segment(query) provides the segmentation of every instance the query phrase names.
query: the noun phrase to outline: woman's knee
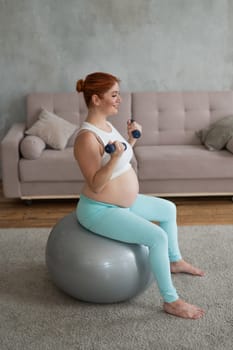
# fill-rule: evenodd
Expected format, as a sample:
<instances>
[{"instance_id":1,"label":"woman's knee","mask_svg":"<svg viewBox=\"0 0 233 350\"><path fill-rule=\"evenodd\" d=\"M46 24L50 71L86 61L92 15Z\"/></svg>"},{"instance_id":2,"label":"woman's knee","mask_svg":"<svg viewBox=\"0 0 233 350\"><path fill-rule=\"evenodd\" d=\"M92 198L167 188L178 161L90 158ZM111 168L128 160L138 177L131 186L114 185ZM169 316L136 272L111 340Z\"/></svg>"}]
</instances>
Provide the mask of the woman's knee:
<instances>
[{"instance_id":1,"label":"woman's knee","mask_svg":"<svg viewBox=\"0 0 233 350\"><path fill-rule=\"evenodd\" d=\"M151 243L151 247L156 247L160 249L164 247L166 250L168 246L168 238L167 234L162 228L158 227L156 227L156 231L153 236L152 242Z\"/></svg>"},{"instance_id":2,"label":"woman's knee","mask_svg":"<svg viewBox=\"0 0 233 350\"><path fill-rule=\"evenodd\" d=\"M172 202L168 200L165 200L166 206L166 212L168 220L176 220L177 213L177 209L175 204Z\"/></svg>"}]
</instances>

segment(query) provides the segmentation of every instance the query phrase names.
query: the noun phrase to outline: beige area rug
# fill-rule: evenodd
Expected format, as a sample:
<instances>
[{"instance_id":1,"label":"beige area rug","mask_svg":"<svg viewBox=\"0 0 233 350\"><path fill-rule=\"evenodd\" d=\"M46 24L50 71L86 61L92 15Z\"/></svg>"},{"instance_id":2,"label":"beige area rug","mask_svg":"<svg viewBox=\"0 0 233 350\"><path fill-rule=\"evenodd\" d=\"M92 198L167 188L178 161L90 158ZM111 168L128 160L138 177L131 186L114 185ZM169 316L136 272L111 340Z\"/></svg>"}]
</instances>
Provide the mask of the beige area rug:
<instances>
[{"instance_id":1,"label":"beige area rug","mask_svg":"<svg viewBox=\"0 0 233 350\"><path fill-rule=\"evenodd\" d=\"M145 292L139 296L127 302L109 305L98 305L80 302L62 293L52 284L45 265L45 248L50 229L0 229L0 350L45 350L49 349L64 350L154 350L191 349L206 350L232 350L233 343L233 226L183 226L179 228L179 234L180 246L184 257L206 271L206 276L202 278L185 275L176 275L172 277L181 297L193 303L201 306L207 311L204 318L196 321L180 319L166 314L161 310L161 300L155 283Z\"/></svg>"}]
</instances>

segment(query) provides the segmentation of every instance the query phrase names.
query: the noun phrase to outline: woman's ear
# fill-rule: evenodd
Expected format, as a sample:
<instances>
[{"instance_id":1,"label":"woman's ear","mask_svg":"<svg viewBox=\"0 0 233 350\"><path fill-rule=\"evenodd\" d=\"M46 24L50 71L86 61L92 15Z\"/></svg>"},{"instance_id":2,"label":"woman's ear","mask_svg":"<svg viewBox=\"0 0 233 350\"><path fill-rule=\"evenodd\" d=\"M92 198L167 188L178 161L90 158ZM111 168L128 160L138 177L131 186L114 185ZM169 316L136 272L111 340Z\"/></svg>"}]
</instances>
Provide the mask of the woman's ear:
<instances>
[{"instance_id":1,"label":"woman's ear","mask_svg":"<svg viewBox=\"0 0 233 350\"><path fill-rule=\"evenodd\" d=\"M99 106L100 102L100 99L98 95L97 94L93 94L92 97L92 101L93 105L98 106Z\"/></svg>"}]
</instances>

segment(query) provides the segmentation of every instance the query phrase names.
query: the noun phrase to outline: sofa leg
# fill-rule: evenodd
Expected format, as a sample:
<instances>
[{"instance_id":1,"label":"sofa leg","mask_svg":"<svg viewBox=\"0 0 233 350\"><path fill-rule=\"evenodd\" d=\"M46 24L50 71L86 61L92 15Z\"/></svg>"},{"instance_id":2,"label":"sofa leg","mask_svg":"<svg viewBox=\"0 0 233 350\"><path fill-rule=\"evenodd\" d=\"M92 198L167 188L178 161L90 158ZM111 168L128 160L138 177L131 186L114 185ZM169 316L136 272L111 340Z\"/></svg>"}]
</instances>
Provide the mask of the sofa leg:
<instances>
[{"instance_id":1,"label":"sofa leg","mask_svg":"<svg viewBox=\"0 0 233 350\"><path fill-rule=\"evenodd\" d=\"M27 200L23 200L26 206L31 206L32 204L32 199L25 199Z\"/></svg>"}]
</instances>

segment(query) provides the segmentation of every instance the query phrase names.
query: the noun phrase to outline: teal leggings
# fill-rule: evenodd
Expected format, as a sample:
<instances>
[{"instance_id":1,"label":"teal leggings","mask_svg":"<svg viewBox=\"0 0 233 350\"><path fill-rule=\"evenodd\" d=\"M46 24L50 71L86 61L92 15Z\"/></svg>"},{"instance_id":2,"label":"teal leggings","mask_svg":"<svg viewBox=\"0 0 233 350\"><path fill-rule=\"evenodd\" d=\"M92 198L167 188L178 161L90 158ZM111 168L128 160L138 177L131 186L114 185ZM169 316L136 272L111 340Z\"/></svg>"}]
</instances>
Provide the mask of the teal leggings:
<instances>
[{"instance_id":1,"label":"teal leggings","mask_svg":"<svg viewBox=\"0 0 233 350\"><path fill-rule=\"evenodd\" d=\"M174 262L180 260L181 256L178 244L176 216L176 206L171 202L164 199L139 194L131 207L125 208L110 204L92 200L81 194L78 204L76 212L79 222L87 229L97 234L116 240L123 242L146 245L149 249L149 256L151 268L156 280L161 294L165 302L173 302L179 298L172 282L170 268L170 262ZM150 221L158 221L159 225L154 224Z\"/></svg>"}]
</instances>

